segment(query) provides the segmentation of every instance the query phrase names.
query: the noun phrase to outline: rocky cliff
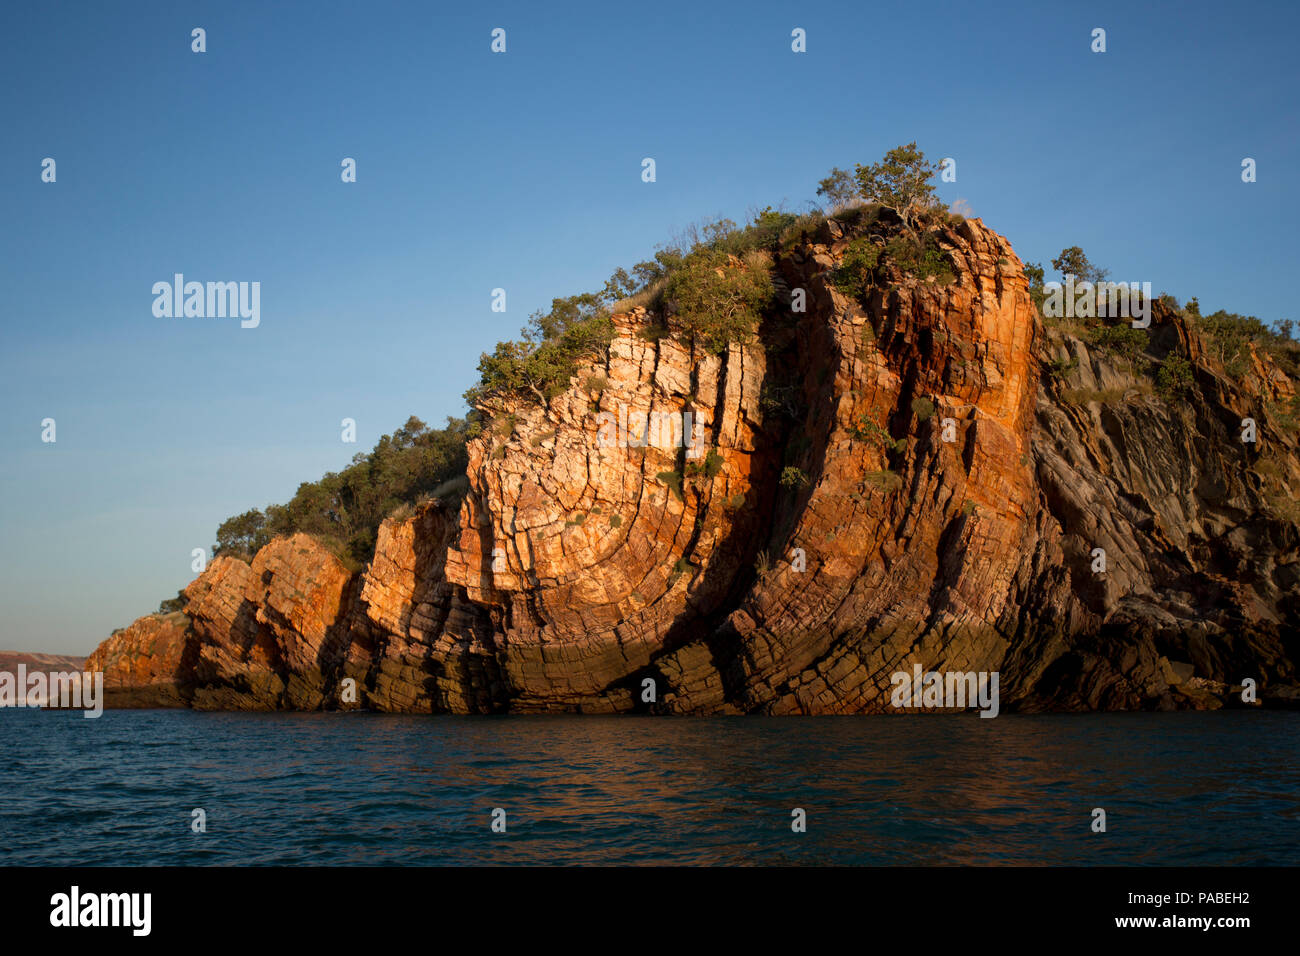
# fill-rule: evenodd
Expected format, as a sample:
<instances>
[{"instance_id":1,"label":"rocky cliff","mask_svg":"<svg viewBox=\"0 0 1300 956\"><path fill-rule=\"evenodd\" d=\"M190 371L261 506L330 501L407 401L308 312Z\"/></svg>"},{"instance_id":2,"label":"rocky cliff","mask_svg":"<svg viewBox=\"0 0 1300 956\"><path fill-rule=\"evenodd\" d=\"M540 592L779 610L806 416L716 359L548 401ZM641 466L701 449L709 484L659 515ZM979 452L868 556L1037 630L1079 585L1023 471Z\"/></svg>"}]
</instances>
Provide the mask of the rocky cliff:
<instances>
[{"instance_id":1,"label":"rocky cliff","mask_svg":"<svg viewBox=\"0 0 1300 956\"><path fill-rule=\"evenodd\" d=\"M1158 394L1138 362L1092 345L1080 331L1045 324L1032 303L1022 265L1007 241L974 219L944 226L937 240L957 279L949 285L902 276L862 296L846 297L832 279L851 238L851 226L832 218L771 257L779 299L756 341L716 353L692 348L686 335L654 334L644 308L616 315L614 342L550 401L497 404L494 423L470 443L467 488L383 523L372 563L356 573L307 535L274 539L249 562L221 556L186 589L183 614L146 617L102 644L88 663L105 671L110 702L232 709L365 707L378 710L452 712L866 713L887 711L894 671L999 671L1003 711L1216 707L1247 677L1269 703L1293 696L1300 604L1300 531L1293 506L1300 473L1295 423L1277 410L1293 406L1296 384L1263 350L1251 349L1249 374L1229 375L1181 312L1157 302L1142 361L1189 356L1193 382L1181 398ZM1241 441L1242 419L1258 422L1257 442Z\"/></svg>"}]
</instances>

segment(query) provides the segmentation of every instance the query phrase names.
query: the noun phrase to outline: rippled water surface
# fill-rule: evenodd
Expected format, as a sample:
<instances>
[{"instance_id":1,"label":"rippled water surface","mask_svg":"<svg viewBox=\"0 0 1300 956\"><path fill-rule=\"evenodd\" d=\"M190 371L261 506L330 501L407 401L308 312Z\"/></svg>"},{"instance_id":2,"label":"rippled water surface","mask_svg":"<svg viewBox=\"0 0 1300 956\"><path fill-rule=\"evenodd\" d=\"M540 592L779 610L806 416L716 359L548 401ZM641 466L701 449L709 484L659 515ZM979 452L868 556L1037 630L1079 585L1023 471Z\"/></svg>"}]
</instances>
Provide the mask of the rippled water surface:
<instances>
[{"instance_id":1,"label":"rippled water surface","mask_svg":"<svg viewBox=\"0 0 1300 956\"><path fill-rule=\"evenodd\" d=\"M445 717L354 714L218 714L183 711L110 711L93 721L72 713L0 710L0 864L784 864L1300 864L1300 714L1249 712L1072 716L908 716L856 718ZM1093 807L1107 811L1107 833L1090 832ZM206 810L207 833L191 833L191 810ZM806 810L807 833L791 832L791 810ZM507 833L490 832L491 813L506 810Z\"/></svg>"}]
</instances>

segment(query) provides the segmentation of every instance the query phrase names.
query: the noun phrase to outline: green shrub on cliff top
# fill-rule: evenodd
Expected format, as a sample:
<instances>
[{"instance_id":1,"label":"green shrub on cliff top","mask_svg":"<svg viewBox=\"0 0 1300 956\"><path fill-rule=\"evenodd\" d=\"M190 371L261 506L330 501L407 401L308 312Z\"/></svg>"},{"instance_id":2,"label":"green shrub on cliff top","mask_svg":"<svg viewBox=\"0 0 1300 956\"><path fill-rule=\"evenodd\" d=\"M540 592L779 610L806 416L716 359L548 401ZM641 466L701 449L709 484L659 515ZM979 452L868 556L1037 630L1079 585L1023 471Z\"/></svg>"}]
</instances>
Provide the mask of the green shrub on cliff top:
<instances>
[{"instance_id":1,"label":"green shrub on cliff top","mask_svg":"<svg viewBox=\"0 0 1300 956\"><path fill-rule=\"evenodd\" d=\"M171 614L183 610L186 603L186 599L184 595L184 590L178 590L176 597L161 601L157 613L163 615Z\"/></svg>"},{"instance_id":2,"label":"green shrub on cliff top","mask_svg":"<svg viewBox=\"0 0 1300 956\"><path fill-rule=\"evenodd\" d=\"M480 382L464 394L470 407L477 407L495 394L529 395L544 403L568 385L568 380L576 371L579 359L607 348L615 331L605 308L607 297L623 289L614 279L604 294L588 293L553 300L550 311L533 313L520 339L499 342L491 353L482 353L479 363Z\"/></svg>"},{"instance_id":3,"label":"green shrub on cliff top","mask_svg":"<svg viewBox=\"0 0 1300 956\"><path fill-rule=\"evenodd\" d=\"M720 352L732 341L748 337L757 326L758 312L773 296L769 270L756 264L750 254L775 247L783 233L800 218L770 207L758 213L750 226L740 230L732 220L718 219L687 227L679 241L659 249L652 259L635 264L630 271L618 268L601 291L554 299L550 311L534 313L518 339L499 342L491 353L482 353L479 364L480 381L465 393L466 403L475 408L497 396L529 397L544 403L566 388L581 359L602 353L612 340L614 329L609 317L614 306L627 310L637 304L658 310L670 299L690 331L706 348ZM650 325L644 337L652 341L668 333L662 326Z\"/></svg>"},{"instance_id":4,"label":"green shrub on cliff top","mask_svg":"<svg viewBox=\"0 0 1300 956\"><path fill-rule=\"evenodd\" d=\"M358 453L342 472L329 472L317 482L303 482L288 504L268 506L264 512L254 509L226 520L218 527L213 554L250 557L274 536L303 532L337 544L336 549L349 565L366 563L373 555L378 526L399 506L438 491L466 471L467 459L465 444L470 427L466 420L449 418L446 428L432 429L414 415L392 435L383 435L370 453Z\"/></svg>"},{"instance_id":5,"label":"green shrub on cliff top","mask_svg":"<svg viewBox=\"0 0 1300 956\"><path fill-rule=\"evenodd\" d=\"M1203 316L1191 305L1197 300L1191 299L1184 313L1202 334L1208 351L1222 362L1226 370L1233 375L1245 374L1249 366L1249 352L1251 344L1270 355L1285 372L1294 377L1300 373L1300 345L1291 336L1293 325L1290 320L1284 320L1271 326L1254 317L1219 310L1208 316Z\"/></svg>"},{"instance_id":6,"label":"green shrub on cliff top","mask_svg":"<svg viewBox=\"0 0 1300 956\"><path fill-rule=\"evenodd\" d=\"M799 223L802 217L782 210L775 210L770 205L757 213L751 224L743 230L737 231L737 236L741 237L740 249L727 249L723 244L723 251L730 251L738 255L757 249L771 250L778 246L787 229Z\"/></svg>"},{"instance_id":7,"label":"green shrub on cliff top","mask_svg":"<svg viewBox=\"0 0 1300 956\"><path fill-rule=\"evenodd\" d=\"M858 197L858 186L853 176L848 172L838 167L833 167L827 177L821 180L817 190L817 194L824 197L829 208L833 211L841 209L853 203Z\"/></svg>"},{"instance_id":8,"label":"green shrub on cliff top","mask_svg":"<svg viewBox=\"0 0 1300 956\"><path fill-rule=\"evenodd\" d=\"M702 347L719 353L733 342L747 339L756 331L761 311L774 296L768 254L794 231L811 225L812 219L769 207L757 212L749 225L741 229L730 219L707 220L687 227L675 241L657 250L653 258L614 272L601 291L554 299L550 311L534 313L519 339L503 341L479 358L479 382L464 394L469 406L478 407L498 396L528 397L544 403L567 387L581 360L602 353L614 336L610 313L643 306L653 313L673 308L681 317L688 331ZM651 342L670 334L662 323L654 323L641 330L642 337Z\"/></svg>"},{"instance_id":9,"label":"green shrub on cliff top","mask_svg":"<svg viewBox=\"0 0 1300 956\"><path fill-rule=\"evenodd\" d=\"M761 311L773 299L774 289L769 270L761 261L741 261L725 251L704 247L695 250L686 257L681 268L670 277L664 291L665 297L691 336L704 348L713 352L723 352L731 343L749 340L757 330Z\"/></svg>"},{"instance_id":10,"label":"green shrub on cliff top","mask_svg":"<svg viewBox=\"0 0 1300 956\"><path fill-rule=\"evenodd\" d=\"M1110 272L1093 265L1079 245L1063 249L1059 257L1052 260L1052 265L1062 276L1073 275L1077 282L1087 281L1095 285L1103 281Z\"/></svg>"},{"instance_id":11,"label":"green shrub on cliff top","mask_svg":"<svg viewBox=\"0 0 1300 956\"><path fill-rule=\"evenodd\" d=\"M1045 271L1040 263L1030 263L1026 262L1023 266L1023 273L1027 281L1030 297L1037 309L1041 311L1046 298L1045 285Z\"/></svg>"},{"instance_id":12,"label":"green shrub on cliff top","mask_svg":"<svg viewBox=\"0 0 1300 956\"><path fill-rule=\"evenodd\" d=\"M944 207L935 194L936 188L931 181L938 170L913 142L890 150L879 163L855 166L855 176L860 194L866 201L880 204L895 210L906 225L913 225L919 219Z\"/></svg>"},{"instance_id":13,"label":"green shrub on cliff top","mask_svg":"<svg viewBox=\"0 0 1300 956\"><path fill-rule=\"evenodd\" d=\"M270 540L271 535L266 526L266 516L259 509L252 509L244 513L227 519L217 528L216 541L212 548L214 556L221 554L250 557Z\"/></svg>"}]
</instances>

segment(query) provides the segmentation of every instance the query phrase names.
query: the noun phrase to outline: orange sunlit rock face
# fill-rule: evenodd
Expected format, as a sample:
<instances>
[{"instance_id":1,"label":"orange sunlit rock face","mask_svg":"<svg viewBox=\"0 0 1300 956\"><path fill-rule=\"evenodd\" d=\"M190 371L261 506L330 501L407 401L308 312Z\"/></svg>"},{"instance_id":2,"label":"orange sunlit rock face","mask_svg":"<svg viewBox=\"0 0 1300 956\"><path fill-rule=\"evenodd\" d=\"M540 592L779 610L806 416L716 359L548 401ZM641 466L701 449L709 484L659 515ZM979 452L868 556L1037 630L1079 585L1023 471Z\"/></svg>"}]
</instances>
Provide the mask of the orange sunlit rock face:
<instances>
[{"instance_id":1,"label":"orange sunlit rock face","mask_svg":"<svg viewBox=\"0 0 1300 956\"><path fill-rule=\"evenodd\" d=\"M1252 352L1254 375L1229 376L1181 315L1157 302L1150 341L1195 359L1196 388L1184 401L1158 397L1137 368L1038 318L1019 259L1006 240L973 219L944 228L939 241L957 277L949 284L899 276L859 299L842 294L833 277L852 236L833 219L773 258L780 301L803 289L807 311L773 308L758 340L715 354L691 346L689 335L653 336L644 308L614 316L617 333L606 357L590 363L549 403L508 401L469 449L468 490L384 522L371 565L355 573L306 534L270 542L251 562L219 557L186 591L185 618L147 617L106 641L93 657L118 695L212 708L366 707L394 711L488 711L862 713L890 711L891 674L921 669L1001 672L1003 705L1027 710L1218 706L1217 688L1249 674L1278 687L1296 680L1282 637L1297 625L1298 527L1276 502L1300 486L1296 436L1268 411L1292 400L1296 383L1265 354ZM1265 424L1260 447L1243 451L1236 424L1251 414ZM1250 470L1261 453L1273 464L1264 480ZM1091 570L1094 548L1106 550L1108 571Z\"/></svg>"}]
</instances>

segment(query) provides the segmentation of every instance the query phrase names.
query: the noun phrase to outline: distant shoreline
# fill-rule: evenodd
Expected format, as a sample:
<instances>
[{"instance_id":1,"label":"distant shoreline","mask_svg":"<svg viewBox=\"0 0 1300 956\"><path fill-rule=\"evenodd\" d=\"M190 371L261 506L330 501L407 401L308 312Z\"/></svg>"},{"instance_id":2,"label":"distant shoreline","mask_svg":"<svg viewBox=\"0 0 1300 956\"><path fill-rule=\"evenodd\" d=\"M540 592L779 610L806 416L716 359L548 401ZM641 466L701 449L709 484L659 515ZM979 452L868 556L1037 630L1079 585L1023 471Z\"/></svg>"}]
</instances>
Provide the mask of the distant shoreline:
<instances>
[{"instance_id":1,"label":"distant shoreline","mask_svg":"<svg viewBox=\"0 0 1300 956\"><path fill-rule=\"evenodd\" d=\"M0 655L0 671L9 671L21 664L26 664L30 670L34 666L41 668L55 670L82 670L89 656L64 655L8 650L1 650Z\"/></svg>"}]
</instances>

